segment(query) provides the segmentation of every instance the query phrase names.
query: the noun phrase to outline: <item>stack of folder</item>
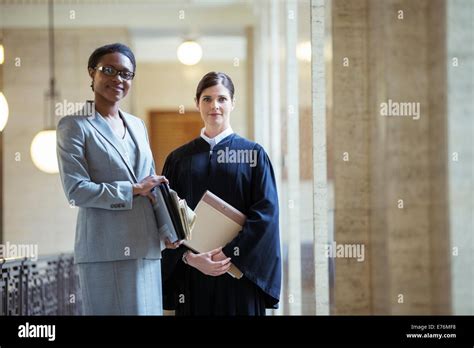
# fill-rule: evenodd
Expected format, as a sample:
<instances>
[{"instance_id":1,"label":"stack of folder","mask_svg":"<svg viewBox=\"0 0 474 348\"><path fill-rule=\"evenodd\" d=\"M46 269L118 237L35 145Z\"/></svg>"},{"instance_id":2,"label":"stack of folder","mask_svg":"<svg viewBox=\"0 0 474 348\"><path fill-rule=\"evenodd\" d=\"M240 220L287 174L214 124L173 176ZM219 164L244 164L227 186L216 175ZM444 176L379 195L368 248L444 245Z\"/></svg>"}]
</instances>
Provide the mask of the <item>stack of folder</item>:
<instances>
[{"instance_id":1,"label":"stack of folder","mask_svg":"<svg viewBox=\"0 0 474 348\"><path fill-rule=\"evenodd\" d=\"M246 220L246 216L226 202L215 195L211 191L206 191L197 206L194 212L188 207L185 200L180 200L176 192L169 188L168 184L159 184L156 194L157 197L154 209L160 235L166 237L172 242L184 240L184 245L196 253L201 253L210 251L225 245L234 239L242 229ZM236 266L232 264L228 272L233 277L239 279L244 275ZM225 255L231 257L234 255Z\"/></svg>"},{"instance_id":2,"label":"stack of folder","mask_svg":"<svg viewBox=\"0 0 474 348\"><path fill-rule=\"evenodd\" d=\"M176 192L169 188L168 184L163 183L158 186L156 190L156 201L154 205L154 210L159 232L161 236L168 238L170 242L176 242L180 240L187 240L191 239L191 232L196 219L196 214L187 205L185 200L180 200Z\"/></svg>"}]
</instances>

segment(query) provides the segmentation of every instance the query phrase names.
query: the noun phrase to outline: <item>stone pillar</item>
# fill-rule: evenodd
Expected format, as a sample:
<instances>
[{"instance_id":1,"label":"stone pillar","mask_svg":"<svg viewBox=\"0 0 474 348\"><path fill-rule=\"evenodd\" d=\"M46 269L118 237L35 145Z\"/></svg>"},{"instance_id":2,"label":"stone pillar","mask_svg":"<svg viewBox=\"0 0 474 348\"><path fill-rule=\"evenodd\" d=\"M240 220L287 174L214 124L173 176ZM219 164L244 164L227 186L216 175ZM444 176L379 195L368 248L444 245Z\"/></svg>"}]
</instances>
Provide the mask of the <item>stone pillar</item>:
<instances>
[{"instance_id":1,"label":"stone pillar","mask_svg":"<svg viewBox=\"0 0 474 348\"><path fill-rule=\"evenodd\" d=\"M272 0L269 7L270 15L270 49L269 61L270 73L270 99L270 138L271 148L269 149L269 155L272 162L277 188L280 195L280 209L283 209L282 205L285 201L281 194L283 190L282 171L282 146L283 128L281 124L281 108L282 104L280 91L282 87L280 74L282 62L280 56L282 47L281 42L280 27L282 23L281 19L281 13L282 3L276 0ZM288 304L286 296L286 289L283 289L281 297L281 304L278 309L273 311L273 314L277 314L281 315L285 313L285 308ZM283 214L281 211L280 216L280 236L284 233L282 219ZM287 275L283 271L282 284L285 284Z\"/></svg>"},{"instance_id":2,"label":"stone pillar","mask_svg":"<svg viewBox=\"0 0 474 348\"><path fill-rule=\"evenodd\" d=\"M313 130L313 218L314 240L315 290L315 300L316 304L315 313L319 315L326 315L330 314L329 271L329 265L325 250L329 238L328 233L328 210L327 165L326 124L326 76L325 61L320 58L324 56L324 45L326 38L326 14L329 9L327 0L312 0L311 4L312 72L312 96L313 102L312 106Z\"/></svg>"},{"instance_id":3,"label":"stone pillar","mask_svg":"<svg viewBox=\"0 0 474 348\"><path fill-rule=\"evenodd\" d=\"M260 144L268 151L270 148L270 127L269 86L269 46L268 42L269 34L269 1L262 1L254 4L254 8L260 19L257 23L254 29L254 56L255 74L253 81L255 93L254 102L254 118L253 122L254 140Z\"/></svg>"},{"instance_id":4,"label":"stone pillar","mask_svg":"<svg viewBox=\"0 0 474 348\"><path fill-rule=\"evenodd\" d=\"M369 174L369 130L370 120L368 100L368 44L367 1L343 1L335 0L332 7L333 67L332 76L333 82L332 145L334 150L331 162L333 166L335 198L334 234L335 246L331 244L333 254L337 249L337 244L356 244L368 246L369 242L369 211L370 207ZM370 300L371 295L370 284L370 260L365 249L365 260L359 263L356 259L342 258L335 258L335 281L334 292L335 308L332 309L334 314L345 314L349 313L366 314L371 313Z\"/></svg>"},{"instance_id":5,"label":"stone pillar","mask_svg":"<svg viewBox=\"0 0 474 348\"><path fill-rule=\"evenodd\" d=\"M246 78L247 82L246 97L247 101L246 114L247 134L247 138L255 140L255 127L254 123L255 115L255 111L254 107L255 101L255 92L256 94L254 77L256 72L254 66L255 66L254 61L255 39L255 35L253 27L245 27L246 45Z\"/></svg>"},{"instance_id":6,"label":"stone pillar","mask_svg":"<svg viewBox=\"0 0 474 348\"><path fill-rule=\"evenodd\" d=\"M474 239L473 235L474 227L474 146L473 142L474 130L474 25L474 3L470 0L449 0L447 4L447 60L448 96L448 136L449 140L447 160L449 164L449 197L452 265L452 274L453 314L462 315L472 315L474 311Z\"/></svg>"},{"instance_id":7,"label":"stone pillar","mask_svg":"<svg viewBox=\"0 0 474 348\"><path fill-rule=\"evenodd\" d=\"M287 170L288 190L288 201L281 202L288 205L288 269L288 290L289 314L297 315L301 314L302 295L301 262L300 212L302 208L300 197L300 184L299 131L298 84L298 64L296 54L296 50L298 34L297 5L296 0L287 0L285 13L286 23L286 65L285 69L286 79L286 92L287 144L287 161L286 165Z\"/></svg>"},{"instance_id":8,"label":"stone pillar","mask_svg":"<svg viewBox=\"0 0 474 348\"><path fill-rule=\"evenodd\" d=\"M395 0L391 1L364 0L334 0L333 5L333 130L335 193L335 245L354 244L364 248L363 261L359 262L355 257L336 258L335 314L437 314L450 312L449 235L446 196L446 141L445 0ZM402 116L394 116L397 106Z\"/></svg>"},{"instance_id":9,"label":"stone pillar","mask_svg":"<svg viewBox=\"0 0 474 348\"><path fill-rule=\"evenodd\" d=\"M280 57L281 47L280 27L281 23L280 18L280 1L273 0L270 4L270 58L270 114L271 131L270 138L271 143L270 156L273 166L278 187L282 187L281 182L282 172L281 174L282 160L282 144L281 107L282 104L280 91L281 87L281 80L280 76L281 66L281 61Z\"/></svg>"}]
</instances>

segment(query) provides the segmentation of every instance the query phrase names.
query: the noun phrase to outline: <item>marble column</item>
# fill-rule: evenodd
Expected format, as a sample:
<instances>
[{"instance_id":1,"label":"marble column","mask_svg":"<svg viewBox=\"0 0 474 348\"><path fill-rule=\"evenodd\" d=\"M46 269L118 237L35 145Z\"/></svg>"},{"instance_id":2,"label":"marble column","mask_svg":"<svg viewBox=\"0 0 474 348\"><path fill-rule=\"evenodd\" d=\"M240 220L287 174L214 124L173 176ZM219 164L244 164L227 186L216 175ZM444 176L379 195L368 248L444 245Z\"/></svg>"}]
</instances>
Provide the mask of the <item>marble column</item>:
<instances>
[{"instance_id":1,"label":"marble column","mask_svg":"<svg viewBox=\"0 0 474 348\"><path fill-rule=\"evenodd\" d=\"M288 201L281 204L288 204L288 275L288 314L293 315L301 315L302 309L301 246L301 220L300 179L299 134L298 81L298 63L296 55L296 50L298 35L298 9L296 0L287 0L285 9L286 27L285 38L286 36L286 64L285 68L286 86L286 112L287 128L286 133L287 141L286 166L287 170L288 192Z\"/></svg>"},{"instance_id":2,"label":"marble column","mask_svg":"<svg viewBox=\"0 0 474 348\"><path fill-rule=\"evenodd\" d=\"M334 150L330 163L333 167L335 204L334 227L334 239L337 244L356 244L368 246L370 237L369 213L370 205L369 174L370 118L368 100L368 44L367 1L336 1L332 5L333 70L331 78L333 79L332 146ZM336 305L332 309L333 314L346 314L350 313L369 314L371 310L370 301L371 296L370 285L370 259L366 253L364 262L359 262L354 258L335 258L334 299Z\"/></svg>"},{"instance_id":3,"label":"marble column","mask_svg":"<svg viewBox=\"0 0 474 348\"><path fill-rule=\"evenodd\" d=\"M474 130L474 25L474 3L470 0L452 0L447 2L447 52L448 98L448 151L447 158L449 170L449 196L452 266L452 274L453 314L462 315L474 314L474 196L474 146L473 142Z\"/></svg>"},{"instance_id":4,"label":"marble column","mask_svg":"<svg viewBox=\"0 0 474 348\"><path fill-rule=\"evenodd\" d=\"M347 254L336 258L335 303L334 314L437 314L450 312L450 259L447 194L446 82L445 25L445 0L421 1L399 0L386 1L368 0L334 0L333 5L333 121L333 159L335 194L335 243L343 246L349 243L364 249L363 257L358 259Z\"/></svg>"},{"instance_id":5,"label":"marble column","mask_svg":"<svg viewBox=\"0 0 474 348\"><path fill-rule=\"evenodd\" d=\"M328 0L312 0L311 4L312 58L312 95L313 103L312 107L313 129L313 219L315 282L315 299L316 307L314 312L318 315L328 315L330 311L329 261L325 253L325 248L329 239L328 232L328 197L327 164L326 123L326 70L325 61L320 57L324 57L324 45L327 35L326 17L330 9Z\"/></svg>"},{"instance_id":6,"label":"marble column","mask_svg":"<svg viewBox=\"0 0 474 348\"><path fill-rule=\"evenodd\" d=\"M253 51L254 58L253 62L255 67L254 72L253 82L255 94L254 99L254 110L253 129L254 140L263 146L267 150L271 149L270 136L270 106L269 102L270 98L270 82L269 74L270 76L269 62L270 56L268 39L269 37L269 1L263 1L253 5L260 21L258 21L254 28Z\"/></svg>"}]
</instances>

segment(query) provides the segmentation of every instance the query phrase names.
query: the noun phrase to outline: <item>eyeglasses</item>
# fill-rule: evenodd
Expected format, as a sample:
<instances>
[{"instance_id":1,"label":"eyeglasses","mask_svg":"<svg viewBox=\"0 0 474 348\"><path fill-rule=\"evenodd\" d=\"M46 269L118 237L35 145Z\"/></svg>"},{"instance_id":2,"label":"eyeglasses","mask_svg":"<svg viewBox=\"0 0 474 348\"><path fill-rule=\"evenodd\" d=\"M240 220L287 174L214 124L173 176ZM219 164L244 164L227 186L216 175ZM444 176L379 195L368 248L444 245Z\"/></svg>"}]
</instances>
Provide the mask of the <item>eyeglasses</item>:
<instances>
[{"instance_id":1,"label":"eyeglasses","mask_svg":"<svg viewBox=\"0 0 474 348\"><path fill-rule=\"evenodd\" d=\"M123 79L128 80L132 80L136 74L127 70L118 70L113 67L109 66L99 66L101 67L96 67L95 69L100 71L106 75L107 76L114 77L118 75L120 75Z\"/></svg>"}]
</instances>

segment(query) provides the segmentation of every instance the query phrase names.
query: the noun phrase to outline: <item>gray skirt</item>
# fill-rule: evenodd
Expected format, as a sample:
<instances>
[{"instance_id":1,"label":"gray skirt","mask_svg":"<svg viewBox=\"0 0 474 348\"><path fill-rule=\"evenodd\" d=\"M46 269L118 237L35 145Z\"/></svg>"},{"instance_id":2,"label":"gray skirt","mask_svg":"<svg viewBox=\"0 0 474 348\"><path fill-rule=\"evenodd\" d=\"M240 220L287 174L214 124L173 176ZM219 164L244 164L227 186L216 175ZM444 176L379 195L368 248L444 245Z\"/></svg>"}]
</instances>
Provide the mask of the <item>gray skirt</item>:
<instances>
[{"instance_id":1,"label":"gray skirt","mask_svg":"<svg viewBox=\"0 0 474 348\"><path fill-rule=\"evenodd\" d=\"M84 313L86 315L163 315L161 275L161 259L135 259L133 260L125 260L105 262L79 263L78 266Z\"/></svg>"}]
</instances>

